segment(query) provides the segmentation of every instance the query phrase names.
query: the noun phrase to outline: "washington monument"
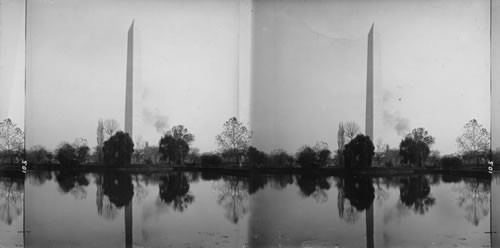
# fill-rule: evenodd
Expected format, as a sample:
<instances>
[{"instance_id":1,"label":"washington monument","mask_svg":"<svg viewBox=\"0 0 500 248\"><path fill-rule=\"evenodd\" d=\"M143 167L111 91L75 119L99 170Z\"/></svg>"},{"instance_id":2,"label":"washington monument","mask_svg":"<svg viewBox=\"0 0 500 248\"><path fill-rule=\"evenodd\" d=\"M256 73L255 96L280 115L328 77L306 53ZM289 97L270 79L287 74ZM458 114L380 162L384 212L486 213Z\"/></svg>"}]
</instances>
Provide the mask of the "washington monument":
<instances>
[{"instance_id":1,"label":"washington monument","mask_svg":"<svg viewBox=\"0 0 500 248\"><path fill-rule=\"evenodd\" d=\"M128 32L127 48L126 83L125 112L125 131L132 139L133 135L133 89L134 57L134 53L133 49L134 43L134 22L133 20ZM125 231L126 247L132 247L132 201L130 201L125 208Z\"/></svg>"},{"instance_id":2,"label":"washington monument","mask_svg":"<svg viewBox=\"0 0 500 248\"><path fill-rule=\"evenodd\" d=\"M374 23L369 31L368 38L367 61L367 80L366 101L366 106L365 129L365 134L373 140L373 33Z\"/></svg>"},{"instance_id":3,"label":"washington monument","mask_svg":"<svg viewBox=\"0 0 500 248\"><path fill-rule=\"evenodd\" d=\"M131 138L133 137L133 105L133 76L134 56L133 52L134 40L134 22L133 20L128 32L127 53L127 58L126 81L126 86L125 119L125 132L128 133Z\"/></svg>"},{"instance_id":4,"label":"washington monument","mask_svg":"<svg viewBox=\"0 0 500 248\"><path fill-rule=\"evenodd\" d=\"M375 106L374 101L374 87L379 88L378 81L374 82L375 77L374 76L374 57L374 24L372 24L371 28L368 34L367 64L367 85L366 106L365 129L365 134L370 137L373 142L374 138L374 110ZM373 226L374 217L373 202L366 211L366 225L367 247L369 248L374 247L373 233L374 231Z\"/></svg>"}]
</instances>

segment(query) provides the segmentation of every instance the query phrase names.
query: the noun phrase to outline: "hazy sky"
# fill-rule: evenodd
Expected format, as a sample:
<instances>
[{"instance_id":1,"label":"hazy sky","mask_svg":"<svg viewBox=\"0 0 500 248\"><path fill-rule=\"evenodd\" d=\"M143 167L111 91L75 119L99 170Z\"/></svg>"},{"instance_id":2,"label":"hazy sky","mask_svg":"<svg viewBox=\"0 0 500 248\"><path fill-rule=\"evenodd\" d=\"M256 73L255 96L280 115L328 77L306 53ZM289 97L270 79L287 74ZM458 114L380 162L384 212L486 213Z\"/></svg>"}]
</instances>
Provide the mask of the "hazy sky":
<instances>
[{"instance_id":1,"label":"hazy sky","mask_svg":"<svg viewBox=\"0 0 500 248\"><path fill-rule=\"evenodd\" d=\"M378 113L383 116L385 126L376 137L380 136L392 147L397 147L401 138L393 126L408 123L407 128L425 127L436 139L435 149L441 150L442 154L455 152L457 148L455 140L468 120L475 118L489 129L490 102L489 85L489 1L409 1L256 1L254 22L253 104L252 120L256 143L268 149L282 147L294 151L304 144L312 144L321 140L326 141L333 150L337 148L336 135L339 122L352 120L358 122L364 132L366 82L367 36L373 22L379 42L377 46L381 55L379 67L385 113Z\"/></svg>"},{"instance_id":2,"label":"hazy sky","mask_svg":"<svg viewBox=\"0 0 500 248\"><path fill-rule=\"evenodd\" d=\"M426 127L436 138L435 148L444 154L456 151L456 138L468 120L475 118L489 129L490 115L489 66L489 1L465 1L447 0L425 1L270 1L254 1L251 64L251 126L254 132L254 145L266 151L281 147L293 153L302 145L325 141L335 150L337 129L340 121L356 121L364 132L367 36L373 22L379 41L381 82L385 111L385 128L379 133L391 147L396 147L401 139L394 127L398 123L408 123L407 128ZM195 1L161 1L29 0L28 14L27 136L27 147L38 144L53 148L61 141L84 137L94 146L98 118L115 118L123 126L127 32L132 20L136 22L140 68L136 68L141 78L136 83L136 98L140 104L134 110L137 124L134 128L134 136L140 135L151 143L157 143L162 129L183 123L196 137L194 145L204 151L215 150L214 138L228 118L238 114L238 87L240 55L240 2L227 0Z\"/></svg>"},{"instance_id":3,"label":"hazy sky","mask_svg":"<svg viewBox=\"0 0 500 248\"><path fill-rule=\"evenodd\" d=\"M492 127L492 148L494 151L500 148L500 83L500 72L499 68L500 62L500 0L492 0L492 11L493 15L492 18L491 49L492 71L491 69L492 83L491 93L492 98L491 113L492 123L496 123Z\"/></svg>"},{"instance_id":4,"label":"hazy sky","mask_svg":"<svg viewBox=\"0 0 500 248\"><path fill-rule=\"evenodd\" d=\"M19 126L24 128L24 68L25 60L24 45L25 35L24 28L25 24L24 11L24 1L14 0L1 0L0 3L0 121L9 118Z\"/></svg>"},{"instance_id":5,"label":"hazy sky","mask_svg":"<svg viewBox=\"0 0 500 248\"><path fill-rule=\"evenodd\" d=\"M135 99L141 106L134 109L135 119L140 119L142 123L134 126L134 137L141 134L144 140L156 145L163 129L183 123L196 137L194 145L204 151L214 150L215 135L220 132L225 121L236 114L237 108L238 56L238 19L239 3L234 1L66 1L53 0L49 3L41 1L31 1L29 6L28 55L28 85L27 142L28 146L39 144L54 148L62 140L72 141L75 137L84 137L94 146L98 118L113 118L119 121L123 130L124 124L125 81L127 32L131 23L135 18L137 44L135 57L140 61L140 67L135 68L140 79L135 82Z\"/></svg>"}]
</instances>

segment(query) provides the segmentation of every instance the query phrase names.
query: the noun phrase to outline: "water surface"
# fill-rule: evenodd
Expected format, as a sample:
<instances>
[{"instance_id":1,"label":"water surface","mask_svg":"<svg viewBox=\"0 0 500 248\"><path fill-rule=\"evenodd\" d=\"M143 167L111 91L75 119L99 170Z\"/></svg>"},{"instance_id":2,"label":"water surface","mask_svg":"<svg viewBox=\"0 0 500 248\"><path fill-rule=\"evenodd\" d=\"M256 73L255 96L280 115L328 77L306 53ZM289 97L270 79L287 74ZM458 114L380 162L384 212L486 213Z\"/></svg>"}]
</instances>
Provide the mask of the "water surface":
<instances>
[{"instance_id":1,"label":"water surface","mask_svg":"<svg viewBox=\"0 0 500 248\"><path fill-rule=\"evenodd\" d=\"M23 211L24 205L24 178L18 176L8 175L1 175L0 178L0 247L23 247L23 220L24 215Z\"/></svg>"},{"instance_id":2,"label":"water surface","mask_svg":"<svg viewBox=\"0 0 500 248\"><path fill-rule=\"evenodd\" d=\"M30 247L491 247L490 220L490 178L468 178L434 175L422 175L374 178L365 176L330 177L307 175L255 175L242 177L204 173L186 173L176 172L157 174L132 174L123 172L85 173L66 171L33 171L28 173L25 185L26 213L26 225L25 246Z\"/></svg>"}]
</instances>

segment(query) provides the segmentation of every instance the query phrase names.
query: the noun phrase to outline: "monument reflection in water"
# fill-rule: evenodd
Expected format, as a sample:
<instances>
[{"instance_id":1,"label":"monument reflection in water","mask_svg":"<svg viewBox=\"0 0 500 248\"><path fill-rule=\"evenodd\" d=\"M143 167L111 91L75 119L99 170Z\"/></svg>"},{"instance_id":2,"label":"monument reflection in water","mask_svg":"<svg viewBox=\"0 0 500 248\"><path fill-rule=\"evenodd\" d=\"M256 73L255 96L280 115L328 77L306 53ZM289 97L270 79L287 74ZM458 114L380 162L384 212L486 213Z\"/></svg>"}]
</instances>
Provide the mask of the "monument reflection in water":
<instances>
[{"instance_id":1,"label":"monument reflection in water","mask_svg":"<svg viewBox=\"0 0 500 248\"><path fill-rule=\"evenodd\" d=\"M241 177L214 174L173 172L161 174L97 173L84 173L67 171L41 172L28 172L26 184L26 222L25 247L32 247L198 247L346 247L413 247L417 246L470 247L492 246L496 236L490 232L490 192L495 185L490 178L465 178L435 175L419 175L385 178L374 178L363 176L326 177L310 175L257 175ZM126 232L124 214L127 205L133 203L131 233ZM366 210L373 206L374 233L367 232Z\"/></svg>"}]
</instances>

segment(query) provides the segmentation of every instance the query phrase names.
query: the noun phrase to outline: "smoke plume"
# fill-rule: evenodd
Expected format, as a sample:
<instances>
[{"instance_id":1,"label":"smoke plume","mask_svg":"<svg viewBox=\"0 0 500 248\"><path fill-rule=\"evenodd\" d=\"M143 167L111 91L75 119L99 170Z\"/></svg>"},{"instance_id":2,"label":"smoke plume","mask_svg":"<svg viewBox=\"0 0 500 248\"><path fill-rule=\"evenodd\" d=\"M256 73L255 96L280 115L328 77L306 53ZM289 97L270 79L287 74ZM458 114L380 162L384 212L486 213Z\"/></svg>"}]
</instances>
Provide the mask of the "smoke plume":
<instances>
[{"instance_id":1,"label":"smoke plume","mask_svg":"<svg viewBox=\"0 0 500 248\"><path fill-rule=\"evenodd\" d=\"M168 127L168 116L159 114L157 110L155 111L154 112L148 109L144 108L143 111L143 116L145 120L146 123L151 124L153 125L158 133L163 134L167 131Z\"/></svg>"},{"instance_id":2,"label":"smoke plume","mask_svg":"<svg viewBox=\"0 0 500 248\"><path fill-rule=\"evenodd\" d=\"M384 122L389 125L393 127L399 136L404 136L410 131L409 124L409 120L406 118L401 117L400 113L399 112L395 112L391 113L387 111L384 111Z\"/></svg>"}]
</instances>

